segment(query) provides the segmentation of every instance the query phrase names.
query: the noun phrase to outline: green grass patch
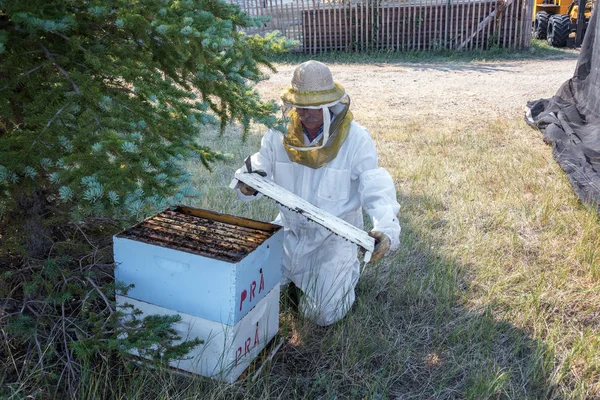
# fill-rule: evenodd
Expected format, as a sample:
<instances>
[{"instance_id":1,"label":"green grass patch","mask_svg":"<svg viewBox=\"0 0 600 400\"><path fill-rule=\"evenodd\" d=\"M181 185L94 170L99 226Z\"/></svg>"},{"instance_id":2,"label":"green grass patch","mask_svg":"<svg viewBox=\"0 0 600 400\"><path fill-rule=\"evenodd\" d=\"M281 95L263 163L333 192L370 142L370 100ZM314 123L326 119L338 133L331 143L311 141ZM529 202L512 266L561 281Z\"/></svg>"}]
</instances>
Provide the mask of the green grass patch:
<instances>
[{"instance_id":1,"label":"green grass patch","mask_svg":"<svg viewBox=\"0 0 600 400\"><path fill-rule=\"evenodd\" d=\"M322 54L286 53L273 56L270 60L277 63L296 65L309 59L317 60L328 64L357 64L380 63L403 63L407 62L422 63L456 62L489 61L536 59L578 58L578 50L567 48L557 48L549 46L545 40L532 40L530 48L526 50L503 49L495 47L488 50L458 51L445 50L433 51L415 51L403 52L387 51L349 52L330 52Z\"/></svg>"}]
</instances>

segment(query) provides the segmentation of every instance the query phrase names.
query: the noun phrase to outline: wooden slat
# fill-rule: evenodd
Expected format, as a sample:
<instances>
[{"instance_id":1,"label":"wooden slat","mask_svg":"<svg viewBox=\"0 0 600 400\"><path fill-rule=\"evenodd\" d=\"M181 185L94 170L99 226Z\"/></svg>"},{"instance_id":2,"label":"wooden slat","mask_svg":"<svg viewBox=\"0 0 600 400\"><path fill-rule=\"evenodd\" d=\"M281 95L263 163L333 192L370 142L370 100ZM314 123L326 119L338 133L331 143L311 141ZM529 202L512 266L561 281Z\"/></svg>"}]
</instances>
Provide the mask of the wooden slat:
<instances>
[{"instance_id":1,"label":"wooden slat","mask_svg":"<svg viewBox=\"0 0 600 400\"><path fill-rule=\"evenodd\" d=\"M439 16L439 7L437 7L437 3L432 13L434 17L433 30L433 34L434 46L432 47L435 51L435 43L439 42L438 32L438 28L439 24L438 20Z\"/></svg>"},{"instance_id":2,"label":"wooden slat","mask_svg":"<svg viewBox=\"0 0 600 400\"><path fill-rule=\"evenodd\" d=\"M511 14L510 27L511 33L509 43L509 48L515 48L516 40L516 35L518 32L516 21L518 17L518 0L517 0L512 3L511 10Z\"/></svg>"},{"instance_id":3,"label":"wooden slat","mask_svg":"<svg viewBox=\"0 0 600 400\"><path fill-rule=\"evenodd\" d=\"M396 48L395 46L396 51L405 51L406 47L405 46L405 41L404 41L406 25L405 20L405 15L406 5L404 4L401 5L399 4L395 11L396 19L397 23L396 24L396 32L397 36L396 41Z\"/></svg>"},{"instance_id":4,"label":"wooden slat","mask_svg":"<svg viewBox=\"0 0 600 400\"><path fill-rule=\"evenodd\" d=\"M273 27L281 32L280 20L279 16L280 14L279 10L278 3L279 0L274 0L274 6L272 3L271 8L272 21Z\"/></svg>"},{"instance_id":5,"label":"wooden slat","mask_svg":"<svg viewBox=\"0 0 600 400\"><path fill-rule=\"evenodd\" d=\"M386 7L384 5L385 0L381 0L380 4L379 2L380 7L376 7L377 14L375 16L377 26L376 39L375 41L377 49L379 50L383 48L382 46L384 39L385 25L384 21L385 15L385 11Z\"/></svg>"},{"instance_id":6,"label":"wooden slat","mask_svg":"<svg viewBox=\"0 0 600 400\"><path fill-rule=\"evenodd\" d=\"M313 6L312 10L310 10L311 14L312 14L313 30L313 54L316 54L317 50L317 39L319 35L318 36L317 23L317 15L316 4L315 0L312 0Z\"/></svg>"},{"instance_id":7,"label":"wooden slat","mask_svg":"<svg viewBox=\"0 0 600 400\"><path fill-rule=\"evenodd\" d=\"M336 0L335 6L332 10L333 17L336 34L336 39L337 37L336 44L337 50L340 51L343 47L343 41L344 33L342 21L340 20L339 5L340 0Z\"/></svg>"},{"instance_id":8,"label":"wooden slat","mask_svg":"<svg viewBox=\"0 0 600 400\"><path fill-rule=\"evenodd\" d=\"M440 9L443 15L443 17L440 22L441 22L442 26L440 34L442 38L443 46L444 50L449 48L450 32L450 8L447 1Z\"/></svg>"},{"instance_id":9,"label":"wooden slat","mask_svg":"<svg viewBox=\"0 0 600 400\"><path fill-rule=\"evenodd\" d=\"M429 20L433 19L434 3L433 1L430 1L427 10L427 19ZM427 42L428 40L428 49L432 51L433 41L433 29L430 28L428 31Z\"/></svg>"},{"instance_id":10,"label":"wooden slat","mask_svg":"<svg viewBox=\"0 0 600 400\"><path fill-rule=\"evenodd\" d=\"M519 14L519 24L518 22L519 30L519 37L517 46L521 49L525 47L525 26L523 23L525 20L525 14L527 14L527 9L526 11L525 5L526 1L522 0L520 1L519 2L519 8L521 11Z\"/></svg>"},{"instance_id":11,"label":"wooden slat","mask_svg":"<svg viewBox=\"0 0 600 400\"><path fill-rule=\"evenodd\" d=\"M452 29L452 33L451 48L455 51L457 44L458 39L459 41L460 29L460 5L459 0L453 0L452 11L452 19L451 23Z\"/></svg>"},{"instance_id":12,"label":"wooden slat","mask_svg":"<svg viewBox=\"0 0 600 400\"><path fill-rule=\"evenodd\" d=\"M364 26L363 26L365 22L364 13L364 3L362 0L360 3L360 9L359 9L357 4L357 28L358 26L357 35L357 40L360 44L360 47L361 51L364 51L364 45L365 41L364 34Z\"/></svg>"},{"instance_id":13,"label":"wooden slat","mask_svg":"<svg viewBox=\"0 0 600 400\"><path fill-rule=\"evenodd\" d=\"M471 21L473 19L470 13L471 12L470 7L470 0L467 0L466 4L465 5L464 4L466 17L463 20L463 33L464 37L468 37L471 35L472 29ZM470 41L468 45L472 45L472 41ZM467 48L470 50L471 48L472 47Z\"/></svg>"},{"instance_id":14,"label":"wooden slat","mask_svg":"<svg viewBox=\"0 0 600 400\"><path fill-rule=\"evenodd\" d=\"M379 48L381 37L381 26L380 22L382 14L381 11L383 7L379 7L378 8L374 1L372 4L374 27L372 34L373 34L373 45L375 50L378 50ZM382 3L377 3L380 4Z\"/></svg>"},{"instance_id":15,"label":"wooden slat","mask_svg":"<svg viewBox=\"0 0 600 400\"><path fill-rule=\"evenodd\" d=\"M325 50L324 52L333 45L332 37L331 32L332 34L332 29L331 10L331 3L328 4L323 6L326 7L325 11L327 15L326 24L327 22L327 29L324 30L327 32L326 38L329 38L329 41L325 40Z\"/></svg>"},{"instance_id":16,"label":"wooden slat","mask_svg":"<svg viewBox=\"0 0 600 400\"><path fill-rule=\"evenodd\" d=\"M504 46L507 42L508 20L507 15L508 17L508 7L506 2L504 1L502 7L498 7L498 0L496 3L496 16L498 20L498 25L499 31L497 36L498 38L498 44L501 42Z\"/></svg>"},{"instance_id":17,"label":"wooden slat","mask_svg":"<svg viewBox=\"0 0 600 400\"><path fill-rule=\"evenodd\" d=\"M408 0L409 8L407 16L408 20L407 35L408 35L407 39L407 47L410 51L414 50L414 42L415 34L414 36L415 28L415 20L414 16L415 8L413 5L413 0Z\"/></svg>"},{"instance_id":18,"label":"wooden slat","mask_svg":"<svg viewBox=\"0 0 600 400\"><path fill-rule=\"evenodd\" d=\"M386 28L385 17L387 6L386 8L385 0L381 0L377 8L378 12L377 21L378 26L377 39L377 49L380 50L384 48L385 39L386 35Z\"/></svg>"},{"instance_id":19,"label":"wooden slat","mask_svg":"<svg viewBox=\"0 0 600 400\"><path fill-rule=\"evenodd\" d=\"M458 33L457 21L458 7L455 3L459 0L452 0L451 9L451 22L450 20L451 33L450 48L454 50L456 47L457 31Z\"/></svg>"},{"instance_id":20,"label":"wooden slat","mask_svg":"<svg viewBox=\"0 0 600 400\"><path fill-rule=\"evenodd\" d=\"M509 40L509 48L514 48L516 28L515 20L518 16L518 11L517 6L518 0L516 0L512 3L511 8L509 26L510 33Z\"/></svg>"},{"instance_id":21,"label":"wooden slat","mask_svg":"<svg viewBox=\"0 0 600 400\"><path fill-rule=\"evenodd\" d=\"M395 17L393 19L395 22L394 26L392 30L394 37L392 38L393 48L394 51L399 51L400 49L400 27L401 23L400 10L401 9L399 6L394 8L393 16Z\"/></svg>"},{"instance_id":22,"label":"wooden slat","mask_svg":"<svg viewBox=\"0 0 600 400\"><path fill-rule=\"evenodd\" d=\"M517 14L515 18L515 32L516 30L515 39L515 49L522 49L522 38L524 33L522 24L523 20L523 16L526 10L523 7L523 0L518 0L516 6Z\"/></svg>"},{"instance_id":23,"label":"wooden slat","mask_svg":"<svg viewBox=\"0 0 600 400\"><path fill-rule=\"evenodd\" d=\"M376 51L377 47L377 32L379 32L379 27L375 24L377 24L377 18L379 18L379 12L377 9L377 3L373 1L371 3L371 49Z\"/></svg>"},{"instance_id":24,"label":"wooden slat","mask_svg":"<svg viewBox=\"0 0 600 400\"><path fill-rule=\"evenodd\" d=\"M512 4L506 6L505 13L505 17L507 20L505 24L505 28L506 32L505 31L506 38L503 44L503 46L510 49L511 47L512 39L511 41L512 31L511 26L513 14L512 11L514 10L513 3L510 3Z\"/></svg>"},{"instance_id":25,"label":"wooden slat","mask_svg":"<svg viewBox=\"0 0 600 400\"><path fill-rule=\"evenodd\" d=\"M365 37L365 47L367 51L370 49L370 36L372 32L371 31L369 21L370 23L370 13L371 15L370 8L371 8L369 3L365 3L365 23L364 27L365 29L364 33Z\"/></svg>"},{"instance_id":26,"label":"wooden slat","mask_svg":"<svg viewBox=\"0 0 600 400\"><path fill-rule=\"evenodd\" d=\"M289 38L291 37L289 28L290 28L292 22L288 14L288 3L284 4L282 0L280 0L280 4L281 20L280 25L282 26L282 30L281 31L283 35Z\"/></svg>"},{"instance_id":27,"label":"wooden slat","mask_svg":"<svg viewBox=\"0 0 600 400\"><path fill-rule=\"evenodd\" d=\"M416 0L412 0L412 36L413 34L412 49L413 51L417 49L418 33L418 19L417 12L418 8L416 2Z\"/></svg>"},{"instance_id":28,"label":"wooden slat","mask_svg":"<svg viewBox=\"0 0 600 400\"><path fill-rule=\"evenodd\" d=\"M363 17L365 21L364 27L365 31L364 33L365 37L365 50L369 51L369 46L370 40L369 42L371 31L370 33L369 24L369 14L370 16L369 7L369 3L366 3L365 6L364 13L365 13Z\"/></svg>"},{"instance_id":29,"label":"wooden slat","mask_svg":"<svg viewBox=\"0 0 600 400\"><path fill-rule=\"evenodd\" d=\"M324 38L325 34L324 29L325 24L324 20L324 16L322 12L321 4L320 0L317 0L317 17L318 29L317 31L319 35L318 46L318 54L322 54L325 46L324 43Z\"/></svg>"},{"instance_id":30,"label":"wooden slat","mask_svg":"<svg viewBox=\"0 0 600 400\"><path fill-rule=\"evenodd\" d=\"M490 42L490 38L492 38L496 32L497 22L497 20L496 15L494 11L494 6L492 3L488 3L488 11L487 15L491 15L491 21L487 26L486 48L489 48Z\"/></svg>"},{"instance_id":31,"label":"wooden slat","mask_svg":"<svg viewBox=\"0 0 600 400\"><path fill-rule=\"evenodd\" d=\"M345 51L350 51L349 45L351 42L351 15L352 9L351 5L348 0L343 0L343 15L345 23Z\"/></svg>"},{"instance_id":32,"label":"wooden slat","mask_svg":"<svg viewBox=\"0 0 600 400\"><path fill-rule=\"evenodd\" d=\"M297 25L296 20L294 13L294 9L298 3L299 2L294 2L296 3L291 3L290 9L291 21L293 27L292 32L294 32L294 39L298 40L296 29Z\"/></svg>"},{"instance_id":33,"label":"wooden slat","mask_svg":"<svg viewBox=\"0 0 600 400\"><path fill-rule=\"evenodd\" d=\"M534 0L523 0L526 4L526 13L525 13L523 30L525 37L525 42L524 47L530 48L530 44L532 35L532 30L530 25L533 15L533 10Z\"/></svg>"},{"instance_id":34,"label":"wooden slat","mask_svg":"<svg viewBox=\"0 0 600 400\"><path fill-rule=\"evenodd\" d=\"M459 2L460 13L458 14L460 17L460 23L459 32L457 35L457 41L459 41L463 40L465 33L465 5L464 1ZM458 27L459 23L457 23Z\"/></svg>"},{"instance_id":35,"label":"wooden slat","mask_svg":"<svg viewBox=\"0 0 600 400\"><path fill-rule=\"evenodd\" d=\"M415 15L416 35L416 41L417 39L416 49L418 50L420 49L421 41L421 34L422 30L421 15L420 13L421 7L415 7ZM416 1L415 4L416 6Z\"/></svg>"},{"instance_id":36,"label":"wooden slat","mask_svg":"<svg viewBox=\"0 0 600 400\"><path fill-rule=\"evenodd\" d=\"M428 39L429 33L430 19L428 11L429 7L428 0L422 0L418 14L420 38L419 50L428 50L429 41Z\"/></svg>"},{"instance_id":37,"label":"wooden slat","mask_svg":"<svg viewBox=\"0 0 600 400\"><path fill-rule=\"evenodd\" d=\"M399 11L399 19L401 27L401 35L398 35L401 37L400 42L400 47L401 51L406 51L406 42L405 44L406 30L407 25L406 22L406 11L407 9L405 5L404 7L400 8Z\"/></svg>"},{"instance_id":38,"label":"wooden slat","mask_svg":"<svg viewBox=\"0 0 600 400\"><path fill-rule=\"evenodd\" d=\"M477 19L477 9L476 4L473 0L469 0L469 7L471 18L469 26L469 37L472 37L473 33L475 32ZM477 43L475 41L471 40L469 46L469 50L474 50L472 49L476 48Z\"/></svg>"},{"instance_id":39,"label":"wooden slat","mask_svg":"<svg viewBox=\"0 0 600 400\"><path fill-rule=\"evenodd\" d=\"M342 47L340 48L344 51L347 51L347 41L348 31L346 13L347 8L346 7L346 0L340 0L341 2L341 7L338 7L338 18L340 25L341 28L343 28L343 34L340 40L341 40Z\"/></svg>"},{"instance_id":40,"label":"wooden slat","mask_svg":"<svg viewBox=\"0 0 600 400\"><path fill-rule=\"evenodd\" d=\"M393 21L392 16L393 8L391 7L390 0L386 0L386 22L385 26L386 30L386 36L385 45L384 49L391 49L392 45L391 40L392 35L391 33L393 30Z\"/></svg>"},{"instance_id":41,"label":"wooden slat","mask_svg":"<svg viewBox=\"0 0 600 400\"><path fill-rule=\"evenodd\" d=\"M354 17L355 31L355 35L352 41L353 45L353 50L358 50L358 45L356 45L356 49L354 43L357 43L360 39L359 31L358 12L358 5L355 3L352 7L352 2L351 4L351 8L353 9L354 13Z\"/></svg>"},{"instance_id":42,"label":"wooden slat","mask_svg":"<svg viewBox=\"0 0 600 400\"><path fill-rule=\"evenodd\" d=\"M388 26L388 44L386 48L387 49L393 49L394 44L393 40L395 28L396 23L395 22L394 18L395 12L397 8L396 5L396 1L392 0L389 0L388 3L389 10L388 17L389 21Z\"/></svg>"},{"instance_id":43,"label":"wooden slat","mask_svg":"<svg viewBox=\"0 0 600 400\"><path fill-rule=\"evenodd\" d=\"M333 24L334 31L339 32L339 29L337 17L337 7L333 8L332 8L331 12L333 15ZM340 45L340 35L336 34L334 45L336 50L339 50L341 46Z\"/></svg>"},{"instance_id":44,"label":"wooden slat","mask_svg":"<svg viewBox=\"0 0 600 400\"><path fill-rule=\"evenodd\" d=\"M254 188L263 194L290 209L295 211L316 223L328 229L337 235L343 237L364 248L368 252L374 251L375 240L364 231L341 219L317 207L305 200L280 187L270 180L262 177L257 174L241 174L235 177L246 184ZM364 262L369 262L366 258Z\"/></svg>"},{"instance_id":45,"label":"wooden slat","mask_svg":"<svg viewBox=\"0 0 600 400\"><path fill-rule=\"evenodd\" d=\"M256 15L257 17L261 17L262 15L262 2L265 0L256 0ZM262 32L262 27L263 23L261 22L258 27L258 33L261 34Z\"/></svg>"},{"instance_id":46,"label":"wooden slat","mask_svg":"<svg viewBox=\"0 0 600 400\"><path fill-rule=\"evenodd\" d=\"M303 30L304 38L303 42L304 52L308 52L310 54L312 51L310 44L310 40L312 36L312 33L310 17L305 7L305 0L301 0L301 7L302 7L301 11ZM308 27L308 37L306 34L306 27Z\"/></svg>"},{"instance_id":47,"label":"wooden slat","mask_svg":"<svg viewBox=\"0 0 600 400\"><path fill-rule=\"evenodd\" d=\"M376 4L375 0L370 2L371 8L370 12L371 14L371 19L370 17L371 25L370 31L371 43L371 49L376 49L376 38L375 36L377 32L375 30L375 26L377 14Z\"/></svg>"},{"instance_id":48,"label":"wooden slat","mask_svg":"<svg viewBox=\"0 0 600 400\"><path fill-rule=\"evenodd\" d=\"M531 35L532 35L531 23L533 11L533 7L534 1L532 0L523 0L524 13L523 20L522 31L523 39L522 48L529 48L530 46Z\"/></svg>"},{"instance_id":49,"label":"wooden slat","mask_svg":"<svg viewBox=\"0 0 600 400\"><path fill-rule=\"evenodd\" d=\"M477 18L475 24L474 33L473 31L472 36L477 38L477 42L478 46L482 51L483 49L483 44L482 46L483 40L483 32L478 31L478 25L481 20L483 12L483 6L482 2L478 2L477 10Z\"/></svg>"},{"instance_id":50,"label":"wooden slat","mask_svg":"<svg viewBox=\"0 0 600 400\"><path fill-rule=\"evenodd\" d=\"M273 15L273 0L268 0L268 10L267 14L271 16ZM269 31L275 30L274 29L274 18L271 17L270 22L269 20L268 25ZM263 11L267 11L265 8Z\"/></svg>"},{"instance_id":51,"label":"wooden slat","mask_svg":"<svg viewBox=\"0 0 600 400\"><path fill-rule=\"evenodd\" d=\"M310 12L312 17L311 22L312 20L313 40L313 54L317 54L319 45L318 44L319 33L318 24L318 13L316 7L316 2L317 1L313 0L313 5L314 7L310 10L308 11Z\"/></svg>"}]
</instances>

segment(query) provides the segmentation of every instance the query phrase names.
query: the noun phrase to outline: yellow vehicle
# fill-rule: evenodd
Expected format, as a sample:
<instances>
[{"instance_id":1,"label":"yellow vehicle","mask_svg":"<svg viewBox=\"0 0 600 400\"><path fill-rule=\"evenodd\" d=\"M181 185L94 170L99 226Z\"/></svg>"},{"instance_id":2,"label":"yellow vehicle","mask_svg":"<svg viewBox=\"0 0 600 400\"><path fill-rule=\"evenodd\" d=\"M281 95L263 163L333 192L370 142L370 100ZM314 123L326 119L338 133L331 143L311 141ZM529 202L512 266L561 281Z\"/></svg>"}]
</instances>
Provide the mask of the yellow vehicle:
<instances>
[{"instance_id":1,"label":"yellow vehicle","mask_svg":"<svg viewBox=\"0 0 600 400\"><path fill-rule=\"evenodd\" d=\"M575 32L574 42L575 46L579 46L583 39L591 13L596 1L594 0L535 0L533 15L533 37L537 39L546 39L551 46L558 47L562 47L566 46L569 40L571 33Z\"/></svg>"}]
</instances>

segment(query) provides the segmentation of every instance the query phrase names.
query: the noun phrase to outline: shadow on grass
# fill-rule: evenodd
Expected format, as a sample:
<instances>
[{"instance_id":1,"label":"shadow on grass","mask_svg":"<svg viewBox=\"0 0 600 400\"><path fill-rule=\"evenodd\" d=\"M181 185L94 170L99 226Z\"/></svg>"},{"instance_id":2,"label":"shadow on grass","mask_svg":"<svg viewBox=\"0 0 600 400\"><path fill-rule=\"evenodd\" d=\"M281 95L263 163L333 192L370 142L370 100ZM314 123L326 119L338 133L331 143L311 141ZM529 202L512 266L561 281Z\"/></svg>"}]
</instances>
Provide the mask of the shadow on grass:
<instances>
[{"instance_id":1,"label":"shadow on grass","mask_svg":"<svg viewBox=\"0 0 600 400\"><path fill-rule=\"evenodd\" d=\"M542 342L530 338L527 333L505 321L495 319L492 312L494 303L475 310L465 309L464 300L468 295L468 278L470 267L446 259L435 250L436 242L424 230L422 221L410 220L410 212L400 216L403 228L400 250L386 261L367 267L361 277L357 290L357 300L352 310L343 321L324 329L284 315L281 329L289 339L278 354L270 368L250 390L256 396L267 394L289 398L451 399L456 398L478 399L499 398L521 399L560 398L549 383L554 355ZM400 203L407 206L428 203L428 207L443 207L431 199L419 197L406 197ZM444 221L432 221L428 229L440 229Z\"/></svg>"},{"instance_id":2,"label":"shadow on grass","mask_svg":"<svg viewBox=\"0 0 600 400\"><path fill-rule=\"evenodd\" d=\"M273 56L270 61L277 63L296 65L310 59L317 60L326 63L347 64L384 63L388 64L401 63L428 63L459 62L464 63L486 61L529 60L572 59L578 59L579 51L571 48L556 48L548 46L544 41L532 40L531 47L527 50L500 49L496 48L485 50L463 51L416 51L406 52L376 51L355 53L345 52L333 52L321 54L288 53Z\"/></svg>"}]
</instances>

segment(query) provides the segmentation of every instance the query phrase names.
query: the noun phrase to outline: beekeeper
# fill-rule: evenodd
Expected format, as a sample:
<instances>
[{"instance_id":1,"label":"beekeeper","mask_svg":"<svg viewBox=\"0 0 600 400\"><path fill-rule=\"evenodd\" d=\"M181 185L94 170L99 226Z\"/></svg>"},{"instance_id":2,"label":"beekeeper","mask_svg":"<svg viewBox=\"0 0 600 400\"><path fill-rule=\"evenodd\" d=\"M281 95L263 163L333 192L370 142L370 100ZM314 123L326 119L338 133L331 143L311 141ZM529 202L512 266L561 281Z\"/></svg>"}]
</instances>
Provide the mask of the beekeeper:
<instances>
[{"instance_id":1,"label":"beekeeper","mask_svg":"<svg viewBox=\"0 0 600 400\"><path fill-rule=\"evenodd\" d=\"M376 261L398 247L400 228L397 216L400 207L396 199L396 192L392 178L386 170L378 167L378 155L374 143L366 129L355 122L349 109L350 99L343 86L333 80L330 70L324 63L309 61L298 66L294 72L291 86L282 93L283 110L289 129L284 133L271 129L263 137L260 150L246 161L246 165L237 171L235 175L251 172L257 172L318 207L358 227L363 229L363 208L371 218L373 229L369 234L377 240L371 261ZM354 289L359 277L359 262L357 258L357 246L302 216L281 206L276 222L284 227L283 285L292 282L303 292L298 309L318 325L327 326L343 318L349 310L355 299ZM236 188L242 200L250 200L260 195L252 188L238 181Z\"/></svg>"}]
</instances>

